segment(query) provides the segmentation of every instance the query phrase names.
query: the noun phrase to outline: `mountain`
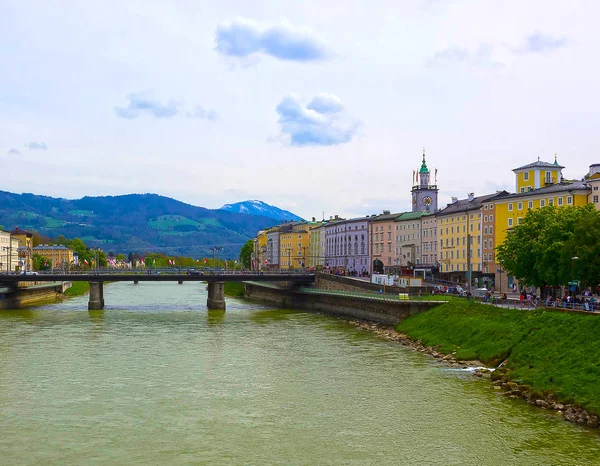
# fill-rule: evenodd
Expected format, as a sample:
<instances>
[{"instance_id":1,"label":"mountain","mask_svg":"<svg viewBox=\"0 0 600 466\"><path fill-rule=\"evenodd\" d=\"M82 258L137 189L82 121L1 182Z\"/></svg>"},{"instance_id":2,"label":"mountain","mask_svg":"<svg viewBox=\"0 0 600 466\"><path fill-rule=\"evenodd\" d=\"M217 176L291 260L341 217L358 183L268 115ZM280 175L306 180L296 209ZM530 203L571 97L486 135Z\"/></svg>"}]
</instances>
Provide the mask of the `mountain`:
<instances>
[{"instance_id":1,"label":"mountain","mask_svg":"<svg viewBox=\"0 0 600 466\"><path fill-rule=\"evenodd\" d=\"M88 246L99 247L108 252L122 253L135 252L163 252L170 255L182 255L196 257L211 256L210 246L223 246L220 257L229 258L237 256L243 244L260 230L280 223L274 219L266 216L245 215L218 209L214 210L194 206L166 197L155 194L134 194L118 196L86 197L74 200L28 194L17 194L0 191L0 225L8 231L17 226L23 229L37 231L41 234L51 237L63 235L68 238L80 237Z\"/></svg>"},{"instance_id":2,"label":"mountain","mask_svg":"<svg viewBox=\"0 0 600 466\"><path fill-rule=\"evenodd\" d=\"M268 204L259 200L248 200L236 203L223 205L220 210L228 211L256 216L264 216L281 221L302 221L302 218L290 212Z\"/></svg>"}]
</instances>

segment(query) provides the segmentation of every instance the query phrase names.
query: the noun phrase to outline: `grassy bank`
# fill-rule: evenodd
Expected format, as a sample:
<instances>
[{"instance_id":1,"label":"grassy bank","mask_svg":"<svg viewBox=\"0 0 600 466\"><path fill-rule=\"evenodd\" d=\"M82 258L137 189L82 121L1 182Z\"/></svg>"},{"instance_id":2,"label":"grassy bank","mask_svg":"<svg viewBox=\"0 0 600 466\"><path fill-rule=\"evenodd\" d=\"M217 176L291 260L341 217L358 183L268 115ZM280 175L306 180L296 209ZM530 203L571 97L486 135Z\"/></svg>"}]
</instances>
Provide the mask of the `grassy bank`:
<instances>
[{"instance_id":1,"label":"grassy bank","mask_svg":"<svg viewBox=\"0 0 600 466\"><path fill-rule=\"evenodd\" d=\"M239 282L225 282L224 287L224 293L226 296L237 297L243 297L244 295L244 284Z\"/></svg>"},{"instance_id":2,"label":"grassy bank","mask_svg":"<svg viewBox=\"0 0 600 466\"><path fill-rule=\"evenodd\" d=\"M574 403L596 414L600 414L600 345L598 341L600 333L600 315L575 314L541 310L525 311L514 309L503 309L468 301L445 303L425 313L408 318L397 326L397 330L412 338L421 340L425 345L438 347L441 352L447 353L456 352L456 358L467 360L477 359L491 365L496 365L505 359L509 377L514 381L531 386L536 391L542 393L553 393L561 402Z\"/></svg>"},{"instance_id":3,"label":"grassy bank","mask_svg":"<svg viewBox=\"0 0 600 466\"><path fill-rule=\"evenodd\" d=\"M71 287L64 292L64 295L68 297L80 296L86 294L89 290L90 287L89 282L73 281Z\"/></svg>"}]
</instances>

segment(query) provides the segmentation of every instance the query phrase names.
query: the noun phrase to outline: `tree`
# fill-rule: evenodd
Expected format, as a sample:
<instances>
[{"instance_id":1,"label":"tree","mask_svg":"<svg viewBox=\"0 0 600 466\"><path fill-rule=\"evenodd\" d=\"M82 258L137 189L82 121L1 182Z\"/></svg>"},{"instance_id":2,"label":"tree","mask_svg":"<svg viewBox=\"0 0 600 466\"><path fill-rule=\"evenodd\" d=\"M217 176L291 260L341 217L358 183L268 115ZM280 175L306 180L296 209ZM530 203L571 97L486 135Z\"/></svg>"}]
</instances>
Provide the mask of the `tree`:
<instances>
[{"instance_id":1,"label":"tree","mask_svg":"<svg viewBox=\"0 0 600 466\"><path fill-rule=\"evenodd\" d=\"M254 240L250 239L241 248L239 256L241 264L246 268L251 268L251 259L254 248Z\"/></svg>"},{"instance_id":2,"label":"tree","mask_svg":"<svg viewBox=\"0 0 600 466\"><path fill-rule=\"evenodd\" d=\"M539 287L565 285L576 277L586 286L594 286L600 283L600 264L596 259L600 253L600 214L592 204L580 207L569 207L559 208L552 206L529 211L520 224L514 227L505 240L497 249L497 259L507 271L526 284Z\"/></svg>"},{"instance_id":3,"label":"tree","mask_svg":"<svg viewBox=\"0 0 600 466\"><path fill-rule=\"evenodd\" d=\"M32 261L33 259L33 266L34 270L48 270L52 268L52 260L50 259L45 258L42 256L38 254L33 254Z\"/></svg>"}]
</instances>

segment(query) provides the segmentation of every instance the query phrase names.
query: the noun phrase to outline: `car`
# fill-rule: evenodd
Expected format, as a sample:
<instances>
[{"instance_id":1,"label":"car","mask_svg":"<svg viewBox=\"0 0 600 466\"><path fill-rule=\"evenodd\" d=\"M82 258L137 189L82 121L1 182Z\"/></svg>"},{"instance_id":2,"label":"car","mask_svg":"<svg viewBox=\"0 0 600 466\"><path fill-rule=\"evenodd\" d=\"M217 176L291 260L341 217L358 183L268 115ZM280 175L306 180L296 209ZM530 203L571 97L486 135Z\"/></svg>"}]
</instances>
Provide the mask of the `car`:
<instances>
[{"instance_id":1,"label":"car","mask_svg":"<svg viewBox=\"0 0 600 466\"><path fill-rule=\"evenodd\" d=\"M39 274L35 271L22 271L21 270L20 275L37 275Z\"/></svg>"},{"instance_id":2,"label":"car","mask_svg":"<svg viewBox=\"0 0 600 466\"><path fill-rule=\"evenodd\" d=\"M194 269L188 269L186 273L188 274L186 275L203 275L205 274L201 271Z\"/></svg>"}]
</instances>

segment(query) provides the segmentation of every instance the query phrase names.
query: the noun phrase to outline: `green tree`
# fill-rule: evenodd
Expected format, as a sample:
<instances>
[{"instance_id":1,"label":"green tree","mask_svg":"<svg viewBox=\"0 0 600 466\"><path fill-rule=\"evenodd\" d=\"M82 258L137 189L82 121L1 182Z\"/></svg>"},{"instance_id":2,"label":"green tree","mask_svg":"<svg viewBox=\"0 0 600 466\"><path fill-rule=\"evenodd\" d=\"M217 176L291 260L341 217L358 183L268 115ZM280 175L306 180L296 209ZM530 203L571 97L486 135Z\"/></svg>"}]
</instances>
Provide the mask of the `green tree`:
<instances>
[{"instance_id":1,"label":"green tree","mask_svg":"<svg viewBox=\"0 0 600 466\"><path fill-rule=\"evenodd\" d=\"M250 238L243 246L240 251L239 257L241 263L243 267L247 268L251 268L251 258L254 247L254 240Z\"/></svg>"},{"instance_id":2,"label":"green tree","mask_svg":"<svg viewBox=\"0 0 600 466\"><path fill-rule=\"evenodd\" d=\"M497 259L507 271L526 284L538 287L565 285L575 277L587 286L594 286L600 283L600 264L596 259L600 253L600 214L592 204L580 207L569 207L559 208L552 206L529 211L520 224L514 227L505 240L497 249Z\"/></svg>"},{"instance_id":3,"label":"green tree","mask_svg":"<svg viewBox=\"0 0 600 466\"><path fill-rule=\"evenodd\" d=\"M51 259L44 258L44 257L38 254L33 254L32 261L33 259L33 266L34 270L48 270L52 268L52 263Z\"/></svg>"}]
</instances>

